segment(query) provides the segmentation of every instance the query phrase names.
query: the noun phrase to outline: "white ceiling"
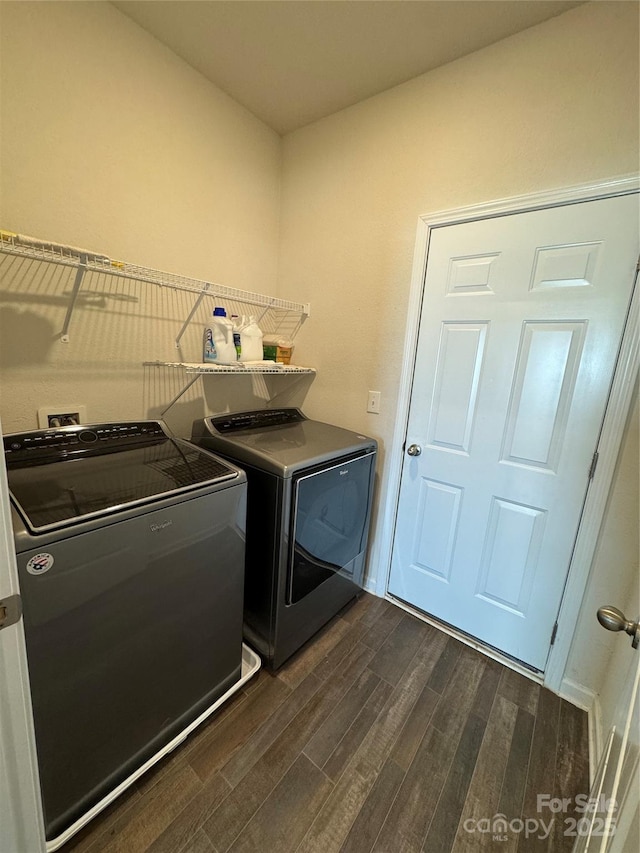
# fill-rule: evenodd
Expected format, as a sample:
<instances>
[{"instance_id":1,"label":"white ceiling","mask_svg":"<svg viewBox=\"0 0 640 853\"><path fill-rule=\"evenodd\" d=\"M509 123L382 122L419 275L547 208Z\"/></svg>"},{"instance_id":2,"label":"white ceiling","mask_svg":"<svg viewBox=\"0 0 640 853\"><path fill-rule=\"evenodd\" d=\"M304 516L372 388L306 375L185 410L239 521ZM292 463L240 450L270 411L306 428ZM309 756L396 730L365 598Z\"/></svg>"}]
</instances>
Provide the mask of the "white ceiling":
<instances>
[{"instance_id":1,"label":"white ceiling","mask_svg":"<svg viewBox=\"0 0 640 853\"><path fill-rule=\"evenodd\" d=\"M279 133L284 134L564 12L583 3L546 0L112 0L115 6L147 30L203 75Z\"/></svg>"}]
</instances>

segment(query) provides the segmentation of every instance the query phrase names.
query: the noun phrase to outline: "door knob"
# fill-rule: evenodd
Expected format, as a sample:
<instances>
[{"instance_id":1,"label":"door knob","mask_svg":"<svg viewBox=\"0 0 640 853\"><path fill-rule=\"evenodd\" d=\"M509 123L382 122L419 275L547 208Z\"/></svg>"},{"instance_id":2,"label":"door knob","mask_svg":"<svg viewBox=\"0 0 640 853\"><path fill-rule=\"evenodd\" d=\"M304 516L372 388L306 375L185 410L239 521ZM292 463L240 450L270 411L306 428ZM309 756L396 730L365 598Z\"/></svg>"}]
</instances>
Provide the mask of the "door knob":
<instances>
[{"instance_id":1,"label":"door knob","mask_svg":"<svg viewBox=\"0 0 640 853\"><path fill-rule=\"evenodd\" d=\"M423 449L417 444L411 444L407 449L407 454L411 456L416 457L420 455Z\"/></svg>"},{"instance_id":2,"label":"door knob","mask_svg":"<svg viewBox=\"0 0 640 853\"><path fill-rule=\"evenodd\" d=\"M624 631L632 637L632 648L637 649L640 643L640 622L636 621L627 620L626 616L618 608L609 605L598 608L597 615L599 623L608 630L616 632L619 631Z\"/></svg>"}]
</instances>

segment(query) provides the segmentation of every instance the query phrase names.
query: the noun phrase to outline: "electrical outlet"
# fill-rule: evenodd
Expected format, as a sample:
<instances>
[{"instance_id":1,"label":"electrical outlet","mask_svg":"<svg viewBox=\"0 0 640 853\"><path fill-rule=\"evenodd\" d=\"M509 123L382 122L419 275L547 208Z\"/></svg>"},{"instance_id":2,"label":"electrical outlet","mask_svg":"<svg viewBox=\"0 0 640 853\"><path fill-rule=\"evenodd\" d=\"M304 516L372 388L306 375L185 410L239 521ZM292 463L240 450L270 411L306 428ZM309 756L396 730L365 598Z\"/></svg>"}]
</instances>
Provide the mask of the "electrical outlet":
<instances>
[{"instance_id":1,"label":"electrical outlet","mask_svg":"<svg viewBox=\"0 0 640 853\"><path fill-rule=\"evenodd\" d=\"M370 413L380 414L381 395L381 391L368 391L367 412Z\"/></svg>"},{"instance_id":2,"label":"electrical outlet","mask_svg":"<svg viewBox=\"0 0 640 853\"><path fill-rule=\"evenodd\" d=\"M38 423L39 427L44 429L55 428L77 424L86 423L86 406L78 404L68 404L70 405L48 406L42 407L38 409Z\"/></svg>"}]
</instances>

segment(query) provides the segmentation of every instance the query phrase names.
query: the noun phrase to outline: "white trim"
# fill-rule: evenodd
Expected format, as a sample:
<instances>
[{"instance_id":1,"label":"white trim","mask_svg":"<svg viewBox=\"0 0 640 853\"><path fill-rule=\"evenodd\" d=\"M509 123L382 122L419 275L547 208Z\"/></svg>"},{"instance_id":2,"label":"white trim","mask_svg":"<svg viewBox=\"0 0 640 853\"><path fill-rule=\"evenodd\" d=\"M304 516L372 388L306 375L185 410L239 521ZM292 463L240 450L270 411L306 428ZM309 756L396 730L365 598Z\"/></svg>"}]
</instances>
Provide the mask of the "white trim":
<instances>
[{"instance_id":1,"label":"white trim","mask_svg":"<svg viewBox=\"0 0 640 853\"><path fill-rule=\"evenodd\" d=\"M564 205L630 194L640 190L640 179L638 175L626 175L598 184L581 184L570 187L505 198L500 200L463 207L420 216L420 220L429 228L439 227L518 213ZM422 291L422 282L419 289Z\"/></svg>"},{"instance_id":2,"label":"white trim","mask_svg":"<svg viewBox=\"0 0 640 853\"><path fill-rule=\"evenodd\" d=\"M602 716L602 711L599 694L594 694L593 704L588 716L589 728L589 761L590 783L593 785L604 747Z\"/></svg>"},{"instance_id":3,"label":"white trim","mask_svg":"<svg viewBox=\"0 0 640 853\"><path fill-rule=\"evenodd\" d=\"M388 586L407 426L430 235L433 228L470 221L634 193L640 190L639 175L627 175L596 184L587 184L513 197L497 201L420 216L417 229L395 428L391 447L388 452L381 492L387 496L381 510L382 520L374 570L376 594L385 598ZM636 292L629 322L625 329L622 345L600 438L598 471L587 497L559 615L559 625L555 643L550 652L544 676L544 685L556 693L561 693L562 682L610 486L630 403L638 358L639 340Z\"/></svg>"},{"instance_id":4,"label":"white trim","mask_svg":"<svg viewBox=\"0 0 640 853\"><path fill-rule=\"evenodd\" d=\"M373 595L377 595L377 583L375 578L366 577L363 584L363 589Z\"/></svg>"},{"instance_id":5,"label":"white trim","mask_svg":"<svg viewBox=\"0 0 640 853\"><path fill-rule=\"evenodd\" d=\"M45 850L44 818L42 810L23 624L21 619L14 624L6 627L0 635L0 849L39 853ZM19 593L18 578L9 507L9 498L5 465L3 457L0 463L0 598Z\"/></svg>"},{"instance_id":6,"label":"white trim","mask_svg":"<svg viewBox=\"0 0 640 853\"><path fill-rule=\"evenodd\" d=\"M589 713L590 713L596 700L596 695L594 691L568 678L563 678L559 695L573 705Z\"/></svg>"}]
</instances>

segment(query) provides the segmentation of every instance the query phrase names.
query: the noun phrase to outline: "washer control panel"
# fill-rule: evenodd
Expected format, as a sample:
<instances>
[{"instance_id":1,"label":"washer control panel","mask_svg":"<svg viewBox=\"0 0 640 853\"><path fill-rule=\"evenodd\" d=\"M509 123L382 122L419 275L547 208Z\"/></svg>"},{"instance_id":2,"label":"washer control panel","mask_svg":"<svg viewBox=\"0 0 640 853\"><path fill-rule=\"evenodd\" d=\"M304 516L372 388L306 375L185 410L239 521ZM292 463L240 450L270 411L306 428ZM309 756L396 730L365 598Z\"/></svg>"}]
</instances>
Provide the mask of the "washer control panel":
<instances>
[{"instance_id":1,"label":"washer control panel","mask_svg":"<svg viewBox=\"0 0 640 853\"><path fill-rule=\"evenodd\" d=\"M95 449L99 452L107 452L112 448L120 448L124 445L146 443L154 443L159 440L166 440L168 436L160 421L142 421L73 426L6 435L3 439L6 464L22 463L29 459L42 460L66 455L70 452L79 452Z\"/></svg>"}]
</instances>

